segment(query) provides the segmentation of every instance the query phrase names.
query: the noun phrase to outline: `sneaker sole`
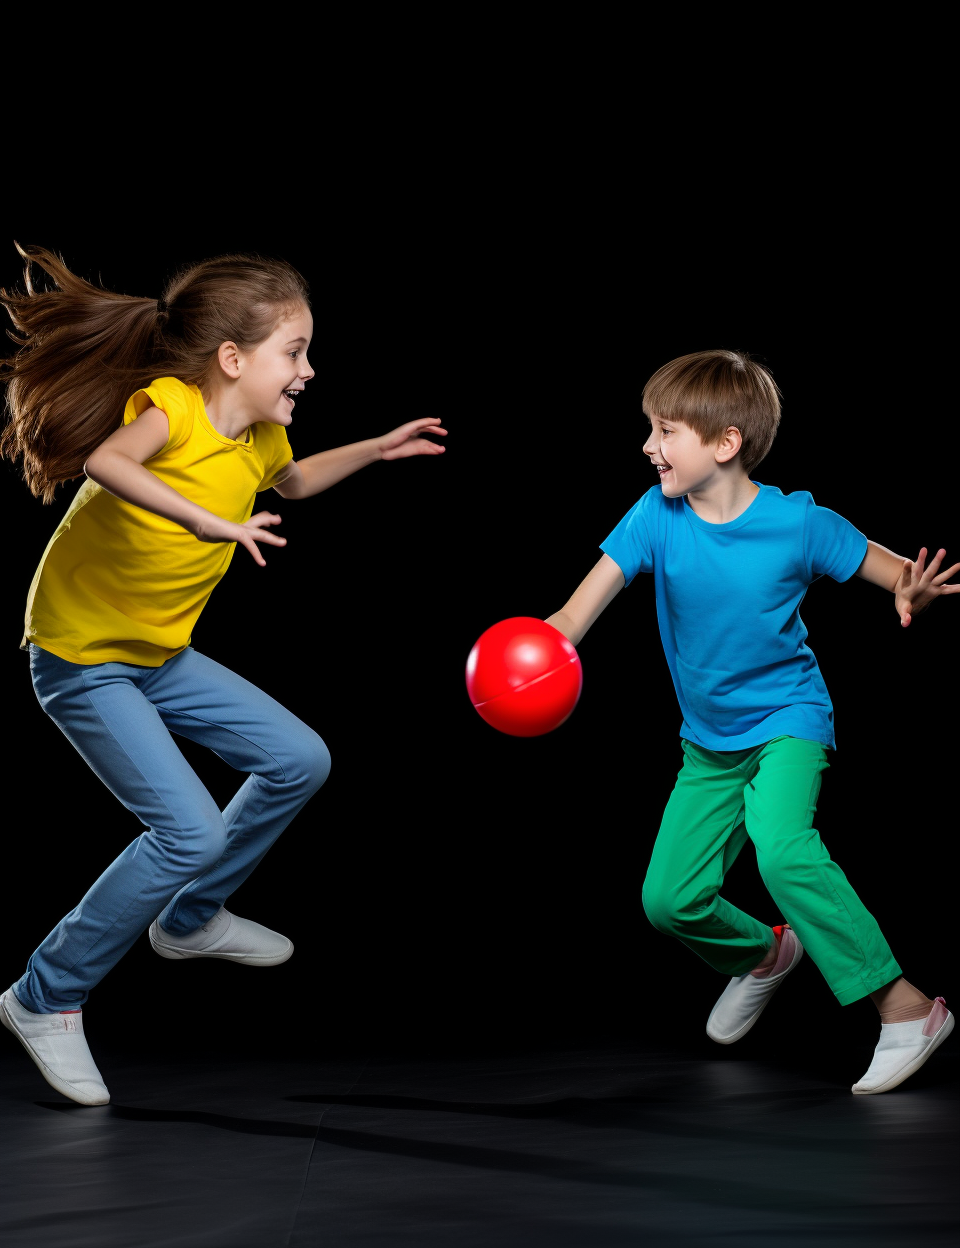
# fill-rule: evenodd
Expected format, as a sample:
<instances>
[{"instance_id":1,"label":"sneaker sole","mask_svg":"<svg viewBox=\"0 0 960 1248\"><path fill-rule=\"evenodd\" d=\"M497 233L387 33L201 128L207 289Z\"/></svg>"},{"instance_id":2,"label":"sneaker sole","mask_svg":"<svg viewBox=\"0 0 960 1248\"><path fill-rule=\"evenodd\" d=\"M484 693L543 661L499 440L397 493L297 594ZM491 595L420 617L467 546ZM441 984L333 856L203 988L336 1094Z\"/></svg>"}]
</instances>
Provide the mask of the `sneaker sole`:
<instances>
[{"instance_id":1,"label":"sneaker sole","mask_svg":"<svg viewBox=\"0 0 960 1248\"><path fill-rule=\"evenodd\" d=\"M245 965L260 967L268 967L285 963L292 955L294 948L292 942L286 951L279 955L258 957L254 955L242 955L225 953L183 950L168 946L155 939L151 931L149 938L152 947L159 956L169 960L185 960L201 958L226 960Z\"/></svg>"},{"instance_id":2,"label":"sneaker sole","mask_svg":"<svg viewBox=\"0 0 960 1248\"><path fill-rule=\"evenodd\" d=\"M7 1012L5 994L0 997L0 1021L19 1041L47 1083L66 1098L85 1106L95 1106L109 1104L110 1099L108 1094L106 1100L96 1100L84 1099L72 1085L61 1079L43 1063L24 1036L20 1033L13 1019Z\"/></svg>"},{"instance_id":3,"label":"sneaker sole","mask_svg":"<svg viewBox=\"0 0 960 1248\"><path fill-rule=\"evenodd\" d=\"M751 1030L785 979L795 968L803 957L804 951L798 940L797 949L789 967L782 974L772 991L757 1011L736 1032L724 1037L720 1037L711 1033L710 1028L710 1018L708 1018L706 1030L708 1036L713 1042L724 1045L735 1043Z\"/></svg>"},{"instance_id":4,"label":"sneaker sole","mask_svg":"<svg viewBox=\"0 0 960 1248\"><path fill-rule=\"evenodd\" d=\"M854 1095L874 1095L888 1091L898 1086L922 1067L929 1058L943 1042L953 1032L955 1020L951 1012L933 1039L920 1055L880 1086L869 1089L859 1089L854 1086L851 1090Z\"/></svg>"}]
</instances>

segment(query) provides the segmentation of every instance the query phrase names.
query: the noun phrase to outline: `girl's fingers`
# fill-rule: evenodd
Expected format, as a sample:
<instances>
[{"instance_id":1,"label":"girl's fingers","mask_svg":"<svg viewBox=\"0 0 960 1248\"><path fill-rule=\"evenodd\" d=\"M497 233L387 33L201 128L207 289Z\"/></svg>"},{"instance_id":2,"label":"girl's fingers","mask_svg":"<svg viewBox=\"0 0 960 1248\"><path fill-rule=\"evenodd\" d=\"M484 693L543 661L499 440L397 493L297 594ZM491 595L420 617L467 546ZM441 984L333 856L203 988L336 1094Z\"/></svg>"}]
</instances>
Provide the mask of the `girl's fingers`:
<instances>
[{"instance_id":1,"label":"girl's fingers","mask_svg":"<svg viewBox=\"0 0 960 1248\"><path fill-rule=\"evenodd\" d=\"M924 547L920 551L915 564L916 572L918 577L922 574L928 549Z\"/></svg>"},{"instance_id":2,"label":"girl's fingers","mask_svg":"<svg viewBox=\"0 0 960 1248\"><path fill-rule=\"evenodd\" d=\"M252 535L255 542L263 542L275 546L283 546L288 542L286 538L272 533L268 531L255 531Z\"/></svg>"},{"instance_id":3,"label":"girl's fingers","mask_svg":"<svg viewBox=\"0 0 960 1248\"><path fill-rule=\"evenodd\" d=\"M960 585L944 585L941 590L941 594L951 594L960 592Z\"/></svg>"},{"instance_id":4,"label":"girl's fingers","mask_svg":"<svg viewBox=\"0 0 960 1248\"><path fill-rule=\"evenodd\" d=\"M265 561L261 555L255 543L248 536L244 536L239 540L250 553L259 566L266 566Z\"/></svg>"}]
</instances>

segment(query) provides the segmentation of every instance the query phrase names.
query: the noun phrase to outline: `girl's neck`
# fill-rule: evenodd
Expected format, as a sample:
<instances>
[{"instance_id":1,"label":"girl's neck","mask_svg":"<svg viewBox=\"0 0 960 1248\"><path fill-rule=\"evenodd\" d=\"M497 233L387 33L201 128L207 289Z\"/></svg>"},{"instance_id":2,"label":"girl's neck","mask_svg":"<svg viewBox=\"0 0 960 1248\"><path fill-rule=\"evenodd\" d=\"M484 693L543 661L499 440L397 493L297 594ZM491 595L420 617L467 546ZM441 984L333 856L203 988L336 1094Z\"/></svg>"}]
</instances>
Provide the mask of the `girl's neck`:
<instances>
[{"instance_id":1,"label":"girl's neck","mask_svg":"<svg viewBox=\"0 0 960 1248\"><path fill-rule=\"evenodd\" d=\"M250 425L254 422L243 404L237 402L238 397L220 387L215 386L203 392L202 396L207 417L211 425L224 436L234 441L248 442Z\"/></svg>"}]
</instances>

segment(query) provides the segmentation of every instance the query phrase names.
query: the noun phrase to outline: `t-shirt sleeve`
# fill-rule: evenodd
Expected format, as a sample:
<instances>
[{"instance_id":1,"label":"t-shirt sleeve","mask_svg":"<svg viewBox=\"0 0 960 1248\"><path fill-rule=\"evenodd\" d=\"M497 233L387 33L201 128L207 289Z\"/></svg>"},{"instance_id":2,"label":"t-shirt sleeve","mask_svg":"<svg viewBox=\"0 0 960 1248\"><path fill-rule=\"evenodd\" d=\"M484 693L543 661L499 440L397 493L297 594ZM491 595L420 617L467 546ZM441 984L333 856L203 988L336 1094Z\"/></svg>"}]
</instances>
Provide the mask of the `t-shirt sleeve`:
<instances>
[{"instance_id":1,"label":"t-shirt sleeve","mask_svg":"<svg viewBox=\"0 0 960 1248\"><path fill-rule=\"evenodd\" d=\"M804 551L808 572L811 580L827 574L838 582L846 581L854 574L866 555L868 541L865 535L846 519L828 508L815 505L812 501L806 512L804 528Z\"/></svg>"},{"instance_id":2,"label":"t-shirt sleeve","mask_svg":"<svg viewBox=\"0 0 960 1248\"><path fill-rule=\"evenodd\" d=\"M646 493L601 544L600 549L617 563L623 573L626 586L639 572L652 573L654 565L654 545L653 536L656 532L655 513L663 493L658 485Z\"/></svg>"},{"instance_id":3,"label":"t-shirt sleeve","mask_svg":"<svg viewBox=\"0 0 960 1248\"><path fill-rule=\"evenodd\" d=\"M262 492L272 487L280 474L294 456L287 435L285 427L264 422L256 426L257 448L260 452L264 467L261 483L256 487L256 492Z\"/></svg>"},{"instance_id":4,"label":"t-shirt sleeve","mask_svg":"<svg viewBox=\"0 0 960 1248\"><path fill-rule=\"evenodd\" d=\"M169 450L189 438L193 428L192 395L184 384L175 379L161 379L133 394L126 403L123 415L123 425L130 424L149 407L156 407L166 414L169 426L169 436L163 451Z\"/></svg>"}]
</instances>

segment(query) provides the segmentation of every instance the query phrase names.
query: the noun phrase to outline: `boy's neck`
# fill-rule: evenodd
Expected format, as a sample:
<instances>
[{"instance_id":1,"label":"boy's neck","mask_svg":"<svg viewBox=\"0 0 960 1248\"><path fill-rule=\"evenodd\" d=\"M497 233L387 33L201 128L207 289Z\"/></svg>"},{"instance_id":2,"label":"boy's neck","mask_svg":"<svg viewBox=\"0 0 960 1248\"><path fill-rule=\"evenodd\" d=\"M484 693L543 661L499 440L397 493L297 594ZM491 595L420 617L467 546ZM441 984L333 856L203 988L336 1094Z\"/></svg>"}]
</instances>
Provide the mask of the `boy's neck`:
<instances>
[{"instance_id":1,"label":"boy's neck","mask_svg":"<svg viewBox=\"0 0 960 1248\"><path fill-rule=\"evenodd\" d=\"M698 517L708 523L723 524L737 519L752 503L760 491L744 472L734 474L722 474L702 486L689 491L686 496L686 501Z\"/></svg>"}]
</instances>

